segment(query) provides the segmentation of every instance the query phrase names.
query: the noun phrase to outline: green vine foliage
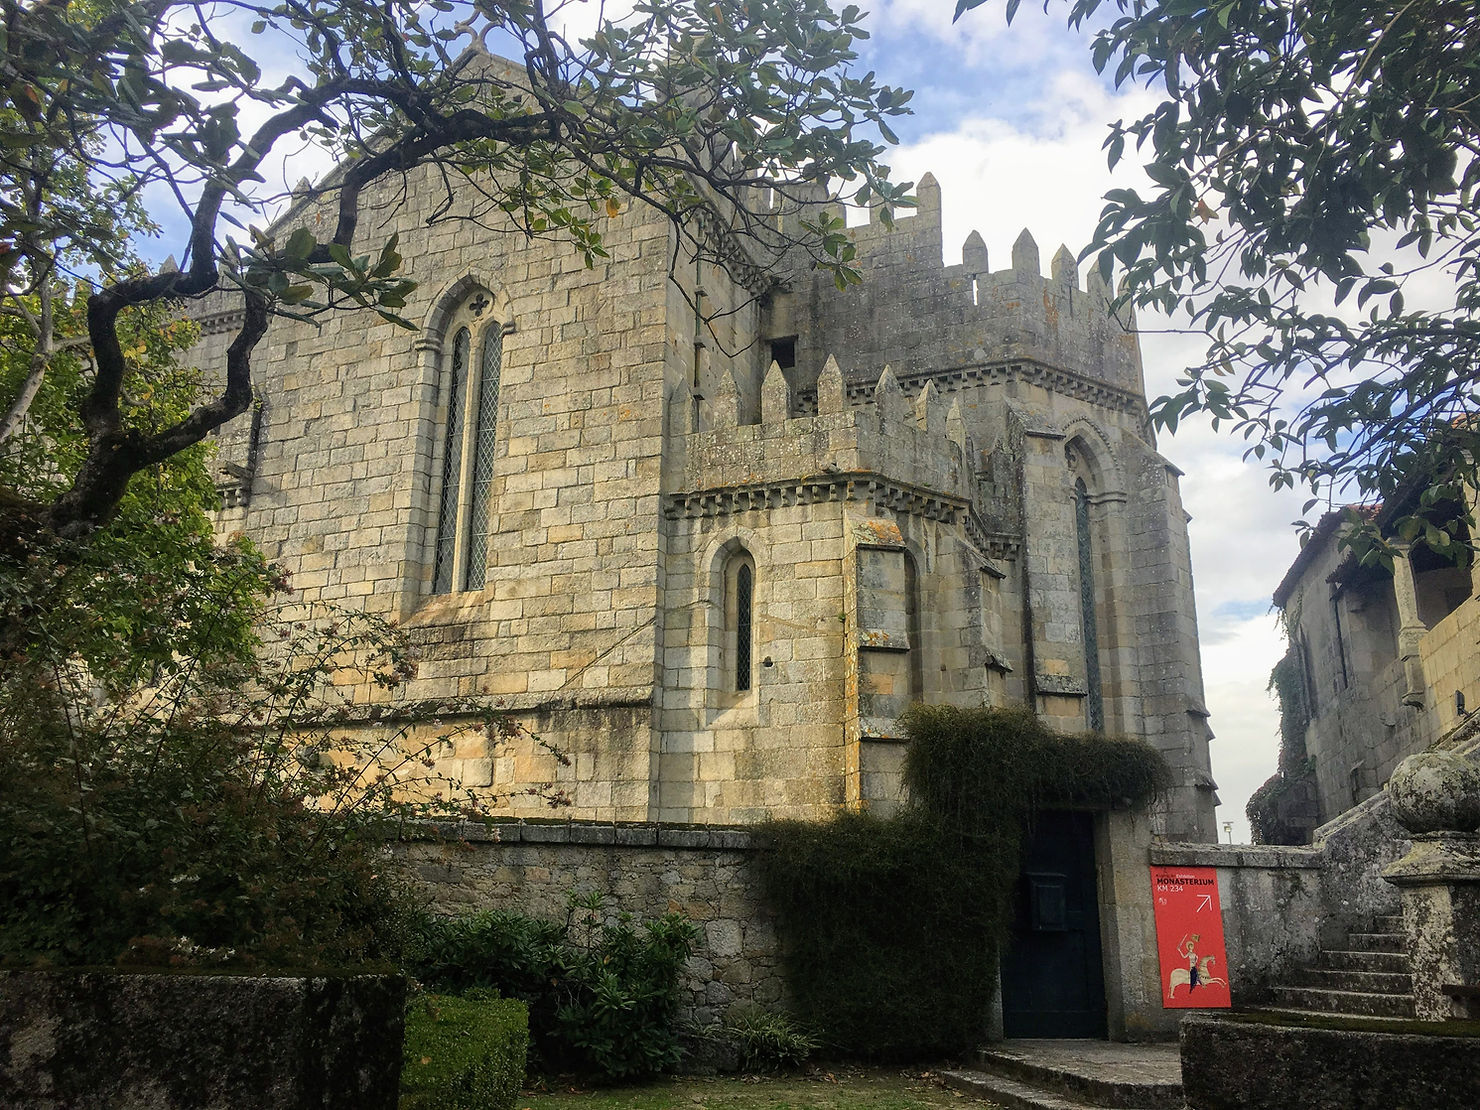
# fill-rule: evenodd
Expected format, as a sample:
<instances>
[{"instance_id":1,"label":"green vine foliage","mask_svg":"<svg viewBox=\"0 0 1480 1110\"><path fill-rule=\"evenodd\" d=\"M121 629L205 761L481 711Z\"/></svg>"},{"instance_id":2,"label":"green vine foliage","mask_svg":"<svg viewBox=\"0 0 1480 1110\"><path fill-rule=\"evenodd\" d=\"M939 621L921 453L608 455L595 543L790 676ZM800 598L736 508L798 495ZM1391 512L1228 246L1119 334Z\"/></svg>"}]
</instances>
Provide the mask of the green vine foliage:
<instances>
[{"instance_id":1,"label":"green vine foliage","mask_svg":"<svg viewBox=\"0 0 1480 1110\"><path fill-rule=\"evenodd\" d=\"M1312 716L1304 669L1298 648L1293 644L1272 670L1268 687L1276 696L1280 710L1280 747L1278 771L1250 796L1245 808L1254 841L1261 844L1300 845L1310 842L1308 822L1291 820L1292 807L1314 795L1314 761L1308 757L1305 735Z\"/></svg>"},{"instance_id":2,"label":"green vine foliage","mask_svg":"<svg viewBox=\"0 0 1480 1110\"><path fill-rule=\"evenodd\" d=\"M905 719L911 737L904 775L909 801L894 818L846 812L825 823L786 821L766 825L762 877L782 935L786 972L800 1013L833 1049L878 1060L903 1060L957 1052L981 1038L997 976L999 954L1009 935L1022 842L1037 813L1052 808L1103 808L1144 803L1161 793L1169 777L1160 753L1139 741L1095 735L1069 736L1054 733L1025 708L977 709L917 705Z\"/></svg>"}]
</instances>

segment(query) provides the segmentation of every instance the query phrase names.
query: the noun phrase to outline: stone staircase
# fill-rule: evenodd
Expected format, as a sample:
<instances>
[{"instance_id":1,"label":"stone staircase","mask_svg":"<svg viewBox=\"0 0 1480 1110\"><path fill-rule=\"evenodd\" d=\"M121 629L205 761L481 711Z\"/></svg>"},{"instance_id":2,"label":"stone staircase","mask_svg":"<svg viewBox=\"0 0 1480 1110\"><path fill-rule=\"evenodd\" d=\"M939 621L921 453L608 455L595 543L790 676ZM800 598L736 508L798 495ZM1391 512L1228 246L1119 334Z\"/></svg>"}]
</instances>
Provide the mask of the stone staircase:
<instances>
[{"instance_id":1,"label":"stone staircase","mask_svg":"<svg viewBox=\"0 0 1480 1110\"><path fill-rule=\"evenodd\" d=\"M1177 1044L1130 1044L1084 1040L1020 1039L996 1043L980 1050L970 1067L939 1072L946 1085L1009 1110L1180 1110L1184 1105L1180 1057ZM1258 1010L1304 1020L1310 1016L1412 1018L1415 1004L1401 916L1376 917L1367 931L1349 932L1344 947L1320 950L1314 964L1294 970L1289 985L1274 986L1272 1003Z\"/></svg>"},{"instance_id":2,"label":"stone staircase","mask_svg":"<svg viewBox=\"0 0 1480 1110\"><path fill-rule=\"evenodd\" d=\"M1003 1041L978 1051L973 1067L940 1072L941 1079L950 1087L1009 1110L1180 1110L1184 1106L1179 1052L1175 1044L1138 1045L1084 1040L1024 1040Z\"/></svg>"},{"instance_id":3,"label":"stone staircase","mask_svg":"<svg viewBox=\"0 0 1480 1110\"><path fill-rule=\"evenodd\" d=\"M1349 932L1344 949L1321 949L1315 964L1295 970L1291 984L1274 987L1272 1010L1333 1015L1402 1018L1415 1015L1411 976L1406 953L1402 918L1398 916L1377 917L1369 932Z\"/></svg>"}]
</instances>

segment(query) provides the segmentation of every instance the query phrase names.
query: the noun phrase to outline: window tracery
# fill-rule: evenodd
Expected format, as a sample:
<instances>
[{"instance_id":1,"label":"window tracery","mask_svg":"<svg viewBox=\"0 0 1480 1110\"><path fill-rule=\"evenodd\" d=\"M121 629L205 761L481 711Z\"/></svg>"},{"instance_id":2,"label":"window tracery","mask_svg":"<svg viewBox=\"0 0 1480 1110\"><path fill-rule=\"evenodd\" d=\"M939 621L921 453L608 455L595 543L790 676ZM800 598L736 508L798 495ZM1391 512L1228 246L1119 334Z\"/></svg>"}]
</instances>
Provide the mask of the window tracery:
<instances>
[{"instance_id":1,"label":"window tracery","mask_svg":"<svg viewBox=\"0 0 1480 1110\"><path fill-rule=\"evenodd\" d=\"M495 319L489 311L494 302L486 290L479 289L452 313L447 329L453 338L445 356L444 385L445 420L442 429L440 483L437 505L432 592L436 594L482 589L485 585L503 341L507 325Z\"/></svg>"}]
</instances>

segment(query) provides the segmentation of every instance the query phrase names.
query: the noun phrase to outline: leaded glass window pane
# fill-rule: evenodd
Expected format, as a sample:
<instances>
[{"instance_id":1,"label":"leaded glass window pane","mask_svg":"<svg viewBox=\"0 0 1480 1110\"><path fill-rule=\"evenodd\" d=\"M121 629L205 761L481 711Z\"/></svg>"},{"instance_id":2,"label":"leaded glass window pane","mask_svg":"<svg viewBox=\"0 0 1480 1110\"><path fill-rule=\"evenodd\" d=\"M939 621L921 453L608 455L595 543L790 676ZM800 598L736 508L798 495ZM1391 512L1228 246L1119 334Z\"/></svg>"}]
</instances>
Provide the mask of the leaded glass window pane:
<instances>
[{"instance_id":1,"label":"leaded glass window pane","mask_svg":"<svg viewBox=\"0 0 1480 1110\"><path fill-rule=\"evenodd\" d=\"M741 564L736 573L736 692L742 692L751 690L752 656L752 610L753 570L748 564Z\"/></svg>"},{"instance_id":2,"label":"leaded glass window pane","mask_svg":"<svg viewBox=\"0 0 1480 1110\"><path fill-rule=\"evenodd\" d=\"M501 366L502 336L496 326L490 329L484 344L480 375L476 436L473 449L472 490L467 557L467 589L481 589L485 582L488 535L489 502L493 475L495 438Z\"/></svg>"},{"instance_id":3,"label":"leaded glass window pane","mask_svg":"<svg viewBox=\"0 0 1480 1110\"><path fill-rule=\"evenodd\" d=\"M462 464L462 447L464 435L464 385L469 361L471 337L468 328L461 328L454 338L449 388L447 427L437 531L433 593L447 593L454 589L453 577L457 547L456 538Z\"/></svg>"}]
</instances>

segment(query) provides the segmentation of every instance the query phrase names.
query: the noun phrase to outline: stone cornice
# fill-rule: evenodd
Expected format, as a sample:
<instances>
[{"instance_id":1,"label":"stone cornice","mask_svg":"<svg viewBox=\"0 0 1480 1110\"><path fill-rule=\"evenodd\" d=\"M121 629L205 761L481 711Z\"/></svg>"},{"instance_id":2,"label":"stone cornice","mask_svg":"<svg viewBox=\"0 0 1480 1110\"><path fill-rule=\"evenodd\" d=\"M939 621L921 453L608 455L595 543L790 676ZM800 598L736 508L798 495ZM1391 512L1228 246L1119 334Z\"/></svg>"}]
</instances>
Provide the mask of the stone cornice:
<instances>
[{"instance_id":1,"label":"stone cornice","mask_svg":"<svg viewBox=\"0 0 1480 1110\"><path fill-rule=\"evenodd\" d=\"M917 394L927 381L933 382L940 392L949 393L973 386L1022 381L1114 411L1133 416L1144 423L1147 418L1146 402L1140 395L1095 378L1028 359L1016 359L940 369L895 374L906 394ZM865 379L847 382L847 397L851 404L862 404L871 401L876 383ZM804 411L815 411L816 389L804 389L797 392L797 406Z\"/></svg>"},{"instance_id":2,"label":"stone cornice","mask_svg":"<svg viewBox=\"0 0 1480 1110\"><path fill-rule=\"evenodd\" d=\"M200 316L194 320L199 327L203 336L225 333L239 329L245 321L244 309L229 309Z\"/></svg>"},{"instance_id":3,"label":"stone cornice","mask_svg":"<svg viewBox=\"0 0 1480 1110\"><path fill-rule=\"evenodd\" d=\"M751 511L765 511L794 506L831 502L861 503L949 524L961 523L969 541L980 551L993 558L1015 560L1022 544L1018 536L988 530L966 499L864 471L816 475L805 478L740 483L736 485L670 493L665 496L663 511L667 520L713 518Z\"/></svg>"},{"instance_id":4,"label":"stone cornice","mask_svg":"<svg viewBox=\"0 0 1480 1110\"><path fill-rule=\"evenodd\" d=\"M969 510L968 500L905 482L892 480L873 472L859 471L816 475L804 478L763 481L667 494L663 512L668 519L717 517L755 510L766 510L828 502L860 502L947 523L954 523Z\"/></svg>"}]
</instances>

